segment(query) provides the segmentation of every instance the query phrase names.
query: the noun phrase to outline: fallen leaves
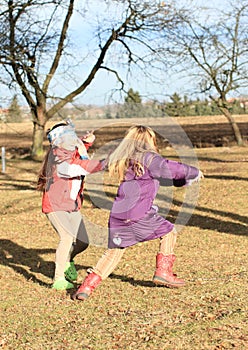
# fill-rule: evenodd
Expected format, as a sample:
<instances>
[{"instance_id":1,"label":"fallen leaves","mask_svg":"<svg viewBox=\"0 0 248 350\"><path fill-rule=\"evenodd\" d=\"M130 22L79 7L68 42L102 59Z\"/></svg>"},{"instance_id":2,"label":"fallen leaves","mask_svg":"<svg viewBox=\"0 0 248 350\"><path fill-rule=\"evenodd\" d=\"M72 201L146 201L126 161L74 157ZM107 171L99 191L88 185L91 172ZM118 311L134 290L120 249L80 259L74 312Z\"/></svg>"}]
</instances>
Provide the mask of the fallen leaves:
<instances>
[{"instance_id":1,"label":"fallen leaves","mask_svg":"<svg viewBox=\"0 0 248 350\"><path fill-rule=\"evenodd\" d=\"M1 186L0 198L2 203L0 255L1 268L0 272L1 290L0 349L49 350L104 350L108 349L129 350L220 350L232 349L243 350L248 348L247 264L248 241L244 233L247 207L245 196L233 197L233 192L238 194L241 187L245 189L247 185L247 163L242 161L248 150L236 148L224 153L222 149L204 150L197 150L200 166L205 169L208 175L201 186L199 199L191 220L179 236L176 251L177 259L174 271L187 282L186 287L176 290L154 286L151 281L155 267L155 258L158 248L158 242L154 241L140 244L127 250L119 265L109 278L103 281L86 302L76 302L71 300L69 292L56 292L50 288L54 265L54 255L58 241L55 233L40 210L40 194L31 190L25 191L22 186L27 186L28 181L32 185L34 169L40 165L26 160L12 160L12 169L16 171L5 182L7 187ZM103 252L102 248L92 246L76 258L76 264L79 274L79 281L83 278L89 265L93 267ZM106 225L108 213L97 208L92 209L86 201L85 213L97 223ZM175 203L175 211L181 203ZM23 190L17 191L18 185ZM181 193L175 194L180 199ZM16 165L21 162L21 168ZM30 169L30 174L24 169ZM221 179L215 178L221 175Z\"/></svg>"}]
</instances>

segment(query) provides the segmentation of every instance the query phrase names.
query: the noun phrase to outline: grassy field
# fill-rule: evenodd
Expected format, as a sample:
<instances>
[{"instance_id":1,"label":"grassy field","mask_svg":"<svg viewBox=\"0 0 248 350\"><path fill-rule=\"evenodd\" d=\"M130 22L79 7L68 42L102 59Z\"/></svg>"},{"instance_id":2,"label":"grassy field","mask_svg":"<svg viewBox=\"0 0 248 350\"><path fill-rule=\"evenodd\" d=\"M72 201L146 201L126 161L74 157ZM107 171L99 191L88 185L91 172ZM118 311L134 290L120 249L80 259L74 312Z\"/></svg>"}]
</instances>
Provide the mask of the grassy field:
<instances>
[{"instance_id":1,"label":"grassy field","mask_svg":"<svg viewBox=\"0 0 248 350\"><path fill-rule=\"evenodd\" d=\"M0 274L1 292L0 349L67 350L89 349L96 350L141 350L145 349L190 350L248 349L248 307L247 303L248 283L248 215L247 195L248 189L248 160L247 147L222 147L195 149L201 170L206 174L201 184L197 204L187 226L180 233L176 250L177 260L175 266L177 274L187 281L186 287L178 290L154 286L151 281L155 267L155 258L159 243L155 241L137 245L128 249L118 267L111 276L100 285L86 302L75 302L71 300L71 292L58 292L51 289L57 236L41 211L41 195L35 189L37 172L41 164L19 155L8 154L6 173L0 175L0 199L1 203L0 216L1 225L0 244ZM85 253L78 256L75 261L79 272L78 284L84 278L87 268L95 264L105 249L91 245ZM86 196L82 213L96 223L105 228L109 211L92 206L86 192ZM184 197L184 189L176 189L173 193L173 200L169 214L171 221L175 220ZM105 190L110 192L110 198L114 196L116 188L107 178ZM172 149L165 149L162 153L169 157L176 157ZM25 129L20 132L24 141L28 143ZM163 214L163 198L160 194L160 207Z\"/></svg>"}]
</instances>

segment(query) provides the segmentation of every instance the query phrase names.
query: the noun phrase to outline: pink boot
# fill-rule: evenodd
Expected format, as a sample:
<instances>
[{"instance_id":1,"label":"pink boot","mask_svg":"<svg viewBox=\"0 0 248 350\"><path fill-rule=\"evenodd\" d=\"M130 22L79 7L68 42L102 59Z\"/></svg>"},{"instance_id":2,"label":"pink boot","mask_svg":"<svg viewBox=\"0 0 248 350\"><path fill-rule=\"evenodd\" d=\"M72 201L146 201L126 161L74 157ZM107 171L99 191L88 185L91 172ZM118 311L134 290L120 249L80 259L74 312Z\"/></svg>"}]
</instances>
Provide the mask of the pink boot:
<instances>
[{"instance_id":1,"label":"pink boot","mask_svg":"<svg viewBox=\"0 0 248 350\"><path fill-rule=\"evenodd\" d=\"M161 254L163 253L158 253L156 257L156 270L153 278L153 282L158 285L163 285L170 288L176 288L181 287L185 285L185 281L181 279L177 278L176 274L173 273L172 268L176 258L174 254L166 255Z\"/></svg>"},{"instance_id":2,"label":"pink boot","mask_svg":"<svg viewBox=\"0 0 248 350\"><path fill-rule=\"evenodd\" d=\"M73 300L77 300L76 299L80 300L84 300L88 298L89 296L93 291L100 283L102 280L102 278L98 275L93 272L89 274L88 274L83 282L74 295L72 296Z\"/></svg>"}]
</instances>

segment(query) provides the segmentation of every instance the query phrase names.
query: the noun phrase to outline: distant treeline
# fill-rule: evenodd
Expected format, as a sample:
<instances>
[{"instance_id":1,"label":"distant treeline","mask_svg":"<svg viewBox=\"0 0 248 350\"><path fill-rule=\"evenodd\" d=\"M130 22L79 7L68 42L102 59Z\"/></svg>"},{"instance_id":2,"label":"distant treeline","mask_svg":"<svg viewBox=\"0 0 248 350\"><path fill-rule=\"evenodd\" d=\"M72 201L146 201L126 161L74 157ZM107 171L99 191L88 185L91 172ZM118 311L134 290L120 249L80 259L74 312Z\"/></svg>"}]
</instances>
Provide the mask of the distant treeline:
<instances>
[{"instance_id":1,"label":"distant treeline","mask_svg":"<svg viewBox=\"0 0 248 350\"><path fill-rule=\"evenodd\" d=\"M163 117L167 115L174 117L191 116L221 115L222 113L214 102L208 99L202 100L198 99L192 100L185 96L182 99L179 95L175 94L167 101L162 102L154 101L145 102L145 103L127 100L124 104L107 106L106 105L104 114L99 114L98 117L108 119L112 118L116 119L121 118L130 118ZM229 102L229 109L231 114L247 114L248 110L248 100L240 99L234 99Z\"/></svg>"},{"instance_id":2,"label":"distant treeline","mask_svg":"<svg viewBox=\"0 0 248 350\"><path fill-rule=\"evenodd\" d=\"M56 120L71 118L76 120L81 119L110 119L133 118L149 118L164 117L167 115L174 117L191 116L197 116L220 115L222 114L214 101L207 99L202 100L198 99L191 99L185 95L182 97L176 93L169 97L169 101L160 102L155 100L144 102L143 103L139 93L130 89L126 95L124 103L121 103L102 106L88 105L83 105L76 107L64 107L59 113L55 115L53 119ZM31 116L26 109L19 106L16 95L14 97L11 104L8 109L0 110L0 120L7 122L21 122L24 120L30 120ZM228 101L229 109L231 114L248 114L248 98L241 97L243 98L233 98Z\"/></svg>"}]
</instances>

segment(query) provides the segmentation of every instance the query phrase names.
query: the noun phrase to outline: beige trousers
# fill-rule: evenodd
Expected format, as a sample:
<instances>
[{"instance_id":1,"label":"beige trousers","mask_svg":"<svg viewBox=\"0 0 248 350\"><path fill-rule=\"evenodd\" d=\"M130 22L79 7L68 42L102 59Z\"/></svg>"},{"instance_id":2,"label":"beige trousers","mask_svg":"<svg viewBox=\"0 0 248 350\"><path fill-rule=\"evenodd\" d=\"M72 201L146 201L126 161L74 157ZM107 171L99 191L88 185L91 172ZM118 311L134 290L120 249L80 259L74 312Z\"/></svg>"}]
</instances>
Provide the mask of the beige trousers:
<instances>
[{"instance_id":1,"label":"beige trousers","mask_svg":"<svg viewBox=\"0 0 248 350\"><path fill-rule=\"evenodd\" d=\"M80 211L68 213L70 212L59 211L46 214L49 220L56 231L59 237L59 242L56 250L55 261L55 267L54 280L64 277L64 272L66 267L66 263L73 260L76 255L85 250L88 246L88 238L87 234L82 218Z\"/></svg>"}]
</instances>

